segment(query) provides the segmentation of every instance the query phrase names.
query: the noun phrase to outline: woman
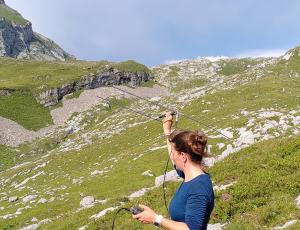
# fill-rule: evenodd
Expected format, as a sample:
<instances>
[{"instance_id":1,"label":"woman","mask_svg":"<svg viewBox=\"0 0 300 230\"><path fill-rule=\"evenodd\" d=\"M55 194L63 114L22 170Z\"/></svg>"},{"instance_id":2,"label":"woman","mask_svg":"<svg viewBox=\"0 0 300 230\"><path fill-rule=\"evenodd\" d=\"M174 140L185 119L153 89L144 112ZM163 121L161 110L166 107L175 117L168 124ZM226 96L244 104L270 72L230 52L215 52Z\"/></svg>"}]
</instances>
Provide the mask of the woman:
<instances>
[{"instance_id":1,"label":"woman","mask_svg":"<svg viewBox=\"0 0 300 230\"><path fill-rule=\"evenodd\" d=\"M173 118L170 112L166 112L163 122L164 133L167 138L168 152L175 168L179 176L185 179L184 180L173 197L169 207L169 212L171 219L168 219L156 214L152 209L144 205L139 206L145 210L137 215L133 215L134 218L146 224L150 224L151 223L168 230L183 230L187 229L192 230L198 230L207 229L209 218L214 206L214 196L212 184L210 177L207 173L204 172L201 166L202 158L208 156L206 151L207 145L207 137L204 133L198 132L185 131L174 134L171 131Z\"/></svg>"}]
</instances>

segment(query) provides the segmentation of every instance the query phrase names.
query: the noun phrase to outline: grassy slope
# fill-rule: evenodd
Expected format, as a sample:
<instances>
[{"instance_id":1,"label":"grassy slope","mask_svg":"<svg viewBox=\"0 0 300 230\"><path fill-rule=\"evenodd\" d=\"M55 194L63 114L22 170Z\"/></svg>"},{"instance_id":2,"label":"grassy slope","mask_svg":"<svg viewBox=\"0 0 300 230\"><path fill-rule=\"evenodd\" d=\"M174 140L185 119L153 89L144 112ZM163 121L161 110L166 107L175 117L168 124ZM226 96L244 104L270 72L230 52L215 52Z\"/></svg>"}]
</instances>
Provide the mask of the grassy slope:
<instances>
[{"instance_id":1,"label":"grassy slope","mask_svg":"<svg viewBox=\"0 0 300 230\"><path fill-rule=\"evenodd\" d=\"M105 66L109 62L96 62L74 61L69 61L65 62L55 61L50 62L42 61L20 60L16 60L12 59L2 58L0 61L0 77L1 81L0 86L1 88L20 89L29 89L34 93L42 92L48 89L58 87L70 82L80 79L81 76L86 75L90 73L94 73L99 70L101 71Z\"/></svg>"},{"instance_id":2,"label":"grassy slope","mask_svg":"<svg viewBox=\"0 0 300 230\"><path fill-rule=\"evenodd\" d=\"M295 199L299 195L300 183L299 177L300 173L298 169L300 162L300 136L288 139L277 139L254 145L235 154L229 157L223 162L219 163L212 168L211 173L216 183L221 184L225 184L229 182L237 181L237 183L226 191L221 192L217 194L217 205L214 214L213 219L218 222L231 222L229 229L235 229L247 226L249 228L257 228L258 226L267 227L273 227L281 224L293 219L300 219L300 210L296 208ZM225 196L230 198L224 199Z\"/></svg>"},{"instance_id":3,"label":"grassy slope","mask_svg":"<svg viewBox=\"0 0 300 230\"><path fill-rule=\"evenodd\" d=\"M300 64L299 66L300 60L300 47L297 47L287 52L288 53L290 54L290 58L287 60L283 59L275 66L274 70L278 73L283 75L286 74L290 74L292 75L296 73L296 74L300 74Z\"/></svg>"},{"instance_id":4,"label":"grassy slope","mask_svg":"<svg viewBox=\"0 0 300 230\"><path fill-rule=\"evenodd\" d=\"M285 109L289 110L295 108L299 103L297 96L300 92L299 90L300 80L299 78L288 78L271 76L259 80L256 82L235 88L231 90L223 91L208 95L198 100L194 100L190 105L184 108L183 112L199 115L198 119L200 118L204 123L217 125L222 128L229 127L238 127L245 124L245 120L242 116L237 120L230 119L231 115L238 112L242 109L249 111L255 111L264 108ZM183 127L190 126L193 124L184 120L181 123ZM210 110L206 114L201 114L201 110ZM283 94L282 88L288 89ZM210 105L206 103L210 101ZM204 104L202 101L204 99Z\"/></svg>"},{"instance_id":5,"label":"grassy slope","mask_svg":"<svg viewBox=\"0 0 300 230\"><path fill-rule=\"evenodd\" d=\"M5 146L4 145L0 145L0 172L10 167L14 166L15 163L14 160L16 153L11 150Z\"/></svg>"},{"instance_id":6,"label":"grassy slope","mask_svg":"<svg viewBox=\"0 0 300 230\"><path fill-rule=\"evenodd\" d=\"M33 208L26 211L26 213L12 220L0 221L0 226L4 227L12 224L16 226L30 224L29 220L34 216L40 219L61 215L61 218L44 227L48 229L62 229L79 227L91 222L90 216L108 207L115 205L126 196L143 187L153 187L153 178L141 176L142 172L151 169L156 175L160 175L163 171L166 158L165 149L153 151L147 151L150 147L163 145L164 141L157 138L157 134L161 133L161 126L155 123L148 123L131 128L120 134L104 140L98 140L92 145L86 147L79 151L72 151L64 154L54 155L45 159L51 159L50 163L44 168L45 174L27 183L32 188L19 191L11 192L10 196L30 194L35 190L41 191L41 197L50 198L45 192L50 189L66 185L67 189L55 192L55 197L59 197L63 194L70 193L64 201L57 200L47 205L40 204ZM278 108L287 105L287 109L295 108L298 104L294 98L298 91L299 80L288 78L274 78L270 77L249 85L203 97L204 101L211 101L210 105L204 104L199 100L195 100L191 105L185 108L184 112L203 118L207 123L213 118L223 122L218 123L218 127L241 126L245 124L245 117L232 121L229 116L244 108L251 110L255 110L278 103ZM94 196L98 199L110 198L109 203L102 205L98 205L90 209L74 214L81 200L80 193ZM226 211L229 206L224 206L224 211L220 211L225 204L219 203L216 208L217 216L213 217L213 221L230 220L236 219L242 210L239 206L235 210L236 215L232 218ZM146 203L151 204L159 210L163 210L161 194L162 190L158 189L142 200ZM111 165L114 164L113 169L104 176L90 177L90 173L97 169L100 170ZM138 224L134 225L130 218L119 222L121 227L128 226L137 226L132 229L139 229ZM0 202L0 206L8 207L4 211L0 211L0 215L7 213L14 213L16 208L7 206L6 202ZM111 215L107 215L103 221L99 220L95 225L108 226L111 220ZM3 177L11 177L16 173L34 167L29 165L23 170L19 170L3 173ZM180 126L191 129L200 128L181 119ZM19 183L27 177L38 173L34 171L26 175L19 176L14 179ZM80 185L72 184L72 178L78 178L84 176L84 182ZM291 88L288 94L281 94L282 86ZM266 224L273 227L279 220L275 219ZM131 159L146 151L145 155L137 160ZM119 161L115 163L109 160L115 157L120 157ZM239 91L245 93L248 97L237 96ZM221 176L217 172L212 174L214 179ZM177 185L170 187L169 197ZM211 111L203 115L202 109L208 109ZM271 142L266 142L265 146L272 146ZM43 147L41 146L39 154L43 154ZM211 140L211 144L219 140ZM259 98L253 97L259 93ZM289 210L295 210L289 205ZM121 112L113 110L112 113ZM101 118L103 120L109 113ZM272 91L272 97L268 92ZM220 98L224 99L221 104ZM288 178L285 182L290 183ZM215 154L220 153L215 150ZM95 228L92 224L91 229Z\"/></svg>"},{"instance_id":7,"label":"grassy slope","mask_svg":"<svg viewBox=\"0 0 300 230\"><path fill-rule=\"evenodd\" d=\"M100 72L106 69L110 66L114 67L122 71L131 72L137 72L141 71L145 72L149 72L149 69L145 66L133 61L128 61L117 63L112 63L105 61L96 62L80 61L71 61L63 62L55 61L51 62L27 60L17 60L6 58L0 58L0 89L5 88L18 90L10 96L6 96L0 97L0 116L13 120L28 129L37 130L52 123L49 108L44 108L35 100L34 95L40 92L46 91L47 89L59 87L67 83L78 80L83 76L92 73Z\"/></svg>"},{"instance_id":8,"label":"grassy slope","mask_svg":"<svg viewBox=\"0 0 300 230\"><path fill-rule=\"evenodd\" d=\"M280 225L290 220L300 218L300 210L296 208L295 199L299 194L300 184L298 167L300 163L300 136L287 139L285 138L268 141L254 145L235 154L229 157L224 161L217 164L208 171L216 184L226 184L230 182L237 181L238 182L225 191L216 192L216 201L215 208L211 217L211 222L230 222L227 229L266 229ZM141 203L146 204L152 207L158 212L166 214L161 187L139 199L127 204L128 207ZM132 220L129 214L119 215L116 229L142 229L141 225ZM113 216L113 212L94 225L102 229L109 229ZM168 200L170 201L170 194L174 192L179 185L178 183L168 183L167 187ZM146 229L152 229L151 225L143 228Z\"/></svg>"},{"instance_id":9,"label":"grassy slope","mask_svg":"<svg viewBox=\"0 0 300 230\"><path fill-rule=\"evenodd\" d=\"M259 61L254 59L244 58L242 59L234 59L224 60L220 61L220 66L222 67L218 74L221 74L227 76L244 72L246 70L250 67L259 63Z\"/></svg>"},{"instance_id":10,"label":"grassy slope","mask_svg":"<svg viewBox=\"0 0 300 230\"><path fill-rule=\"evenodd\" d=\"M41 61L21 60L17 60L5 58L0 58L0 88L21 89L29 89L34 93L39 93L51 88L55 88L79 79L83 76L103 71L104 69L108 69L110 66L115 67L123 71L131 72L140 71L149 72L148 68L133 61L129 61L117 63L113 63L105 61L94 62L88 61L68 61L64 62L56 61Z\"/></svg>"},{"instance_id":11,"label":"grassy slope","mask_svg":"<svg viewBox=\"0 0 300 230\"><path fill-rule=\"evenodd\" d=\"M8 21L10 22L14 22L21 25L24 25L29 22L23 18L18 12L5 5L0 5L0 18L4 18Z\"/></svg>"},{"instance_id":12,"label":"grassy slope","mask_svg":"<svg viewBox=\"0 0 300 230\"><path fill-rule=\"evenodd\" d=\"M29 130L37 130L48 125L53 124L52 118L49 112L49 109L44 107L37 102L30 92L26 91L16 91L7 96L0 96L0 116L10 119L20 124L25 128Z\"/></svg>"}]
</instances>

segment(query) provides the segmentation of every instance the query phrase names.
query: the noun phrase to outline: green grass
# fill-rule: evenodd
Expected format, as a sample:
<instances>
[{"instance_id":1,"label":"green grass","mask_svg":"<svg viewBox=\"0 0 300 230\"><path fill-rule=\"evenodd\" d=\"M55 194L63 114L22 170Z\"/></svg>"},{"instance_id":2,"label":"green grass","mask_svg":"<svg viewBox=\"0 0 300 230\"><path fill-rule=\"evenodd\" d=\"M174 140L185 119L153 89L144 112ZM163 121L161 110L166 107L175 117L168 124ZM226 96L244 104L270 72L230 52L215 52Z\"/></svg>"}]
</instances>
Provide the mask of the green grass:
<instances>
[{"instance_id":1,"label":"green grass","mask_svg":"<svg viewBox=\"0 0 300 230\"><path fill-rule=\"evenodd\" d=\"M0 172L6 169L15 165L15 157L16 153L7 147L3 145L0 145Z\"/></svg>"},{"instance_id":2,"label":"green grass","mask_svg":"<svg viewBox=\"0 0 300 230\"><path fill-rule=\"evenodd\" d=\"M5 5L0 5L0 18L4 18L6 20L10 22L14 22L21 25L24 25L28 23L28 21L23 18L18 12L9 7Z\"/></svg>"},{"instance_id":3,"label":"green grass","mask_svg":"<svg viewBox=\"0 0 300 230\"><path fill-rule=\"evenodd\" d=\"M64 62L56 61L45 61L23 60L17 60L6 58L0 58L0 88L19 89L30 89L33 93L37 93L46 91L47 89L59 87L70 82L78 80L83 76L91 73L95 73L103 70L108 62L104 61L100 62L74 61L68 61Z\"/></svg>"},{"instance_id":4,"label":"green grass","mask_svg":"<svg viewBox=\"0 0 300 230\"><path fill-rule=\"evenodd\" d=\"M257 60L246 58L242 59L236 59L224 60L220 61L221 66L222 68L218 73L226 76L235 75L233 74L241 73L248 69L250 65L250 67L259 63Z\"/></svg>"},{"instance_id":5,"label":"green grass","mask_svg":"<svg viewBox=\"0 0 300 230\"><path fill-rule=\"evenodd\" d=\"M208 82L203 79L189 79L185 80L181 83L176 85L176 86L172 88L172 92L180 92L180 91L192 88L204 86L204 85Z\"/></svg>"},{"instance_id":6,"label":"green grass","mask_svg":"<svg viewBox=\"0 0 300 230\"><path fill-rule=\"evenodd\" d=\"M56 61L46 61L24 60L16 60L8 58L0 58L0 88L19 89L29 89L34 93L44 92L48 89L59 87L65 84L78 80L82 77L87 75L105 71L110 67L117 67L120 71L133 72L149 71L148 68L133 61L130 61L115 63L104 61L95 62L87 61L68 61L64 62Z\"/></svg>"},{"instance_id":7,"label":"green grass","mask_svg":"<svg viewBox=\"0 0 300 230\"><path fill-rule=\"evenodd\" d=\"M51 117L49 109L44 107L38 103L34 97L30 92L26 91L13 91L10 95L6 96L0 96L0 116L10 119L16 122L21 125L25 128L31 130L38 130L48 125L53 124L52 117Z\"/></svg>"},{"instance_id":8,"label":"green grass","mask_svg":"<svg viewBox=\"0 0 300 230\"><path fill-rule=\"evenodd\" d=\"M144 82L141 83L140 87L144 87L153 88L155 84L156 86L157 84L157 83L151 80Z\"/></svg>"},{"instance_id":9,"label":"green grass","mask_svg":"<svg viewBox=\"0 0 300 230\"><path fill-rule=\"evenodd\" d=\"M154 177L145 177L140 174L150 168L157 177L163 173L167 157L166 149L158 149L150 152L148 148L161 146L165 144L163 138L158 136L162 132L160 123L148 122L125 130L111 137L93 138L93 144L88 145L79 150L73 150L62 153L57 151L59 144L85 134L93 132L96 127L105 132L107 127L95 122L96 117L100 122L111 117L111 124L120 125L113 115L118 114L122 115L128 112L120 107L131 105L134 101L112 99L110 109L100 105L88 111L90 115L86 113L82 122L88 124L85 129L66 137L63 132L52 139L47 138L38 141L31 145L21 145L19 154L25 154L22 160L28 160L32 162L21 168L0 173L3 181L16 175L12 180L18 183L42 170L45 174L27 182L27 187L20 191L12 188L10 182L0 188L0 192L10 190L9 196L31 194L35 191L40 191L39 195L48 199L52 196L57 197L54 203L34 205L23 214L11 220L0 220L0 228L9 228L16 229L31 224L30 220L34 215L40 220L47 218L54 218L52 222L41 227L45 229L76 229L89 223L89 229L110 229L114 212L94 222L89 217L108 207L119 205L119 201L124 201L128 207L141 203L151 206L159 213L166 215L161 188L154 189L141 198L129 202L125 198L133 192L145 187L150 187L154 185ZM223 192L216 193L216 206L210 222L231 222L227 229L250 229L269 228L280 225L293 218L299 218L299 211L295 206L294 201L299 192L299 146L300 136L293 138L283 138L259 143L232 155L209 170L214 181L218 184L224 184L234 181L238 182ZM223 128L228 127L239 128L245 125L247 118L243 116L234 120L230 117L244 109L251 111L256 111L262 108L271 108L287 111L297 108L299 104L297 97L299 93L299 78L269 76L246 85L238 86L234 89L221 91L196 99L180 111L194 116L207 124L215 121L214 127ZM116 229L153 229L153 226L144 226L131 219L130 213L118 216ZM97 199L111 198L106 204L96 206L76 213L81 198L81 192L83 196L92 195ZM0 211L0 216L9 213L15 213L21 202L14 206L0 199L0 203L5 209ZM181 129L201 129L206 127L189 122L181 116L179 124ZM178 183L167 183L167 199L169 202L179 184ZM90 177L91 172L102 169L114 165L110 171L101 176ZM51 195L45 193L62 185L68 186L65 190L58 190ZM43 161L49 161L47 166L37 170L32 170ZM213 145L220 142L229 143L220 138L208 140ZM83 177L82 185L73 184L72 179ZM133 123L140 120L132 115L133 120L127 119L125 123ZM218 155L221 151L214 148L213 155ZM66 195L65 199L60 201L61 195ZM289 89L283 94L282 87ZM201 112L206 109L210 111L206 113ZM43 158L50 151L50 155ZM144 154L134 161L140 154ZM230 199L223 199L226 195ZM62 217L56 220L57 215ZM42 161L34 163L38 159ZM114 162L115 158L119 161Z\"/></svg>"},{"instance_id":10,"label":"green grass","mask_svg":"<svg viewBox=\"0 0 300 230\"><path fill-rule=\"evenodd\" d=\"M68 99L71 99L78 98L84 90L78 90L73 93L69 95L66 95L67 100Z\"/></svg>"},{"instance_id":11,"label":"green grass","mask_svg":"<svg viewBox=\"0 0 300 230\"><path fill-rule=\"evenodd\" d=\"M279 61L276 66L270 69L271 70L278 74L283 75L289 76L290 74L293 75L296 73L296 74L300 74L300 64L299 66L300 61L299 50L300 52L300 47L297 47L293 49L288 52L291 52L291 58L290 56L289 60L284 60L284 59Z\"/></svg>"},{"instance_id":12,"label":"green grass","mask_svg":"<svg viewBox=\"0 0 300 230\"><path fill-rule=\"evenodd\" d=\"M299 219L300 215L300 210L296 208L295 199L299 194L300 184L298 167L300 163L300 137L288 138L277 139L254 145L235 154L229 157L223 162L217 164L210 170L216 184L224 184L234 181L238 182L226 191L217 193L217 202L213 217L213 222L225 222L230 221L234 227L245 225L252 226L273 227L284 223L291 219ZM230 199L223 200L225 193Z\"/></svg>"},{"instance_id":13,"label":"green grass","mask_svg":"<svg viewBox=\"0 0 300 230\"><path fill-rule=\"evenodd\" d=\"M219 128L232 127L241 127L248 121L244 116L240 116L240 118L235 120L231 119L231 114L239 113L242 108L248 111L256 111L263 108L273 108L291 110L297 107L299 104L297 97L300 93L299 89L300 79L296 78L269 76L252 83L234 88L235 89L220 91L195 100L189 105L184 108L182 112L195 115L196 118L206 124L213 124L213 128L215 125ZM185 119L181 119L180 126L185 127L191 127L196 125ZM202 100L211 102L211 104L202 103ZM282 88L290 89L283 93L282 92ZM203 110L210 110L206 113L202 113ZM201 129L206 129L208 128L202 125Z\"/></svg>"},{"instance_id":14,"label":"green grass","mask_svg":"<svg viewBox=\"0 0 300 230\"><path fill-rule=\"evenodd\" d=\"M121 71L130 72L143 72L150 73L150 71L147 66L141 64L136 62L137 61L131 60L130 60L122 62L113 64L112 66L116 68Z\"/></svg>"},{"instance_id":15,"label":"green grass","mask_svg":"<svg viewBox=\"0 0 300 230\"><path fill-rule=\"evenodd\" d=\"M212 214L210 223L221 223L230 222L226 229L252 229L269 228L281 225L290 220L300 218L300 210L296 208L295 199L299 194L300 184L298 167L300 163L300 136L287 139L286 138L278 139L257 144L249 148L243 150L229 157L224 161L219 163L209 170L210 175L216 184L226 184L233 181L238 182L225 191L216 192L216 201L215 208ZM157 188L140 198L126 204L127 208L140 203L151 206L157 213L161 213L167 216L162 195L162 188ZM152 226L144 226L133 220L129 214L124 213L118 216L116 229L152 229ZM108 229L111 225L114 213L110 213L93 225L90 229ZM167 199L169 202L179 184L178 183L167 183ZM224 199L225 195L229 199Z\"/></svg>"},{"instance_id":16,"label":"green grass","mask_svg":"<svg viewBox=\"0 0 300 230\"><path fill-rule=\"evenodd\" d=\"M130 72L149 72L149 69L145 66L133 61L129 61L117 63L112 63L105 61L96 62L80 61L65 61L67 62L54 61L15 60L9 58L0 58L0 89L4 88L17 90L10 96L4 97L0 97L0 116L13 120L17 122L24 127L28 129L37 130L49 124L52 124L52 119L48 110L50 109L44 108L36 102L35 98L39 93L44 92L49 89L60 87L68 83L76 81L92 73L102 72L113 66L121 71ZM73 93L73 97L78 97L83 90ZM151 86L151 81L145 85ZM56 107L51 107L52 109Z\"/></svg>"},{"instance_id":17,"label":"green grass","mask_svg":"<svg viewBox=\"0 0 300 230\"><path fill-rule=\"evenodd\" d=\"M17 218L0 222L0 227L4 228L11 225L15 228L23 226L35 215L40 219L61 215L62 218L43 226L43 229L58 229L77 228L89 223L89 229L105 229L110 228L113 212L95 222L89 219L90 216L108 207L115 206L129 194L143 187L153 187L154 178L141 176L142 172L150 169L157 175L162 174L166 160L166 149L161 149L147 153L148 148L154 146L160 146L164 144L164 139L157 139L157 134L161 132L161 126L156 123L152 122L131 128L111 138L100 140L96 139L94 143L78 151L72 151L56 155L54 151L47 159L52 160L43 170L46 174L39 177L34 181L29 181L27 185L32 188L43 192L48 191L48 187L55 188L66 184L67 190L56 192L54 196L58 197L68 191L68 200L54 202L49 204L36 206ZM240 160L231 164L238 176L249 176L249 172L254 172L262 186L266 186L263 180L269 181L278 175L272 171L266 171L256 172L254 167L256 162L264 162L268 159L273 159L277 162L272 153L276 154L283 151L274 148L278 145L283 148L285 143L293 145L294 139L290 141L275 140L260 144L242 151ZM242 211L255 213L255 207L251 203L250 209L246 209L248 202L240 206L236 205L235 211L232 215L231 207L222 201L220 193L217 197L216 208L211 222L233 220L232 226L258 226L256 222L250 223L246 221L240 223L236 221ZM128 207L138 203L143 203L151 206L158 212L165 214L161 188L158 188L140 199L127 203ZM94 196L98 199L111 198L106 205L98 205L90 209L75 213L81 199L80 193ZM226 183L232 181L231 177L225 177L232 170L226 162L220 164L221 169L211 169L212 178L218 183ZM141 229L141 224L132 220L127 213L119 217L117 223L117 229ZM90 173L95 170L110 166L112 157L120 157L120 160L116 163L111 171L103 176L90 177ZM256 192L255 187L250 187L250 192L244 190L248 185L243 182L241 190L238 182L237 192L233 194L240 199L244 198L244 194L249 193L249 197L264 195ZM264 213L267 226L272 226L284 220L285 216L280 212L280 217L273 218ZM236 101L225 100L224 105L228 109L239 100L244 105L252 105L252 100L246 100L242 97L237 97ZM112 101L112 106L105 116L99 117L103 120L111 114L116 112L121 113L118 108L123 102ZM3 178L10 177L19 172L34 168L34 164L30 164L23 169L16 170L2 174ZM178 184L170 183L167 192L169 202ZM0 202L0 206L6 206L5 212L0 211L0 215L7 213L14 213L16 208L7 206L5 202ZM38 173L34 171L26 175L21 175L14 179L18 184L27 177ZM80 185L73 185L71 179L84 176L84 182ZM31 192L27 188L22 191L13 191L11 195L22 195ZM214 106L221 98L211 96L204 97L214 102L210 106ZM274 194L274 199L279 198L285 202L291 197ZM282 210L291 213L295 211L290 203ZM263 205L267 200L263 197L252 201ZM290 185L283 183L287 180L282 180L283 189L291 189ZM142 153L146 154L134 162L132 159ZM299 164L296 152L291 154L296 156L294 164ZM260 212L267 213L273 206L268 207ZM195 106L185 108L190 114ZM41 160L43 150L36 157ZM219 96L226 96L227 91L223 91ZM201 114L201 110L197 109L194 114ZM274 209L282 206L276 203ZM249 86L248 90L258 90ZM219 111L215 116L223 116ZM243 166L249 162L251 162L247 168ZM275 186L272 182L268 188ZM227 113L235 113L231 109ZM152 225L144 228L151 229ZM49 199L49 195L42 195ZM243 170L241 174L237 169ZM248 161L243 160L248 156ZM287 150L288 153L294 150ZM235 159L235 155L230 158Z\"/></svg>"}]
</instances>

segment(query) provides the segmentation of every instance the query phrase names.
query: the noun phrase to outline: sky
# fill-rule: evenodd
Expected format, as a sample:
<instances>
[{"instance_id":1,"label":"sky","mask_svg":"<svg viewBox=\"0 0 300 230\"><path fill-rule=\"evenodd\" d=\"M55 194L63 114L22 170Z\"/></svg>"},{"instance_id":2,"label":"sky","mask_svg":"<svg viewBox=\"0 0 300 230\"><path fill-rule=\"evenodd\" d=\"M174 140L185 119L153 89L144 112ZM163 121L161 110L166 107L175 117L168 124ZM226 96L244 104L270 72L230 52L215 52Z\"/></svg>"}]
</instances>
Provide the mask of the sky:
<instances>
[{"instance_id":1,"label":"sky","mask_svg":"<svg viewBox=\"0 0 300 230\"><path fill-rule=\"evenodd\" d=\"M278 56L283 54L288 50L300 44L300 0L150 0L53 0L49 1L43 0L6 0L6 4L20 12L24 17L32 22L34 31L38 32L52 39L68 52L83 60L105 60L114 61L135 60L148 66L153 66L178 60L210 56L222 56L237 57Z\"/></svg>"}]
</instances>

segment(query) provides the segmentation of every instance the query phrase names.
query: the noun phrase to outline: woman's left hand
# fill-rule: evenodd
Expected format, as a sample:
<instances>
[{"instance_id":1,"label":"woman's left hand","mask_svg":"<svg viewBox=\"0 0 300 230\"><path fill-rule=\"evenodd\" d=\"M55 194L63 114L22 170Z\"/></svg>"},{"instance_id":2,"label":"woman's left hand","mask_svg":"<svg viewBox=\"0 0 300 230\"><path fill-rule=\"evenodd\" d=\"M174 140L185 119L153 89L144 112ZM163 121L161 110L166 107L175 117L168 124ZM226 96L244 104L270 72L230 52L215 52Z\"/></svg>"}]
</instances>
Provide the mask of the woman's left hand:
<instances>
[{"instance_id":1,"label":"woman's left hand","mask_svg":"<svg viewBox=\"0 0 300 230\"><path fill-rule=\"evenodd\" d=\"M138 206L144 209L144 211L136 215L133 215L133 218L138 220L145 224L153 224L156 218L156 213L150 208L144 205L139 204L141 205Z\"/></svg>"}]
</instances>

